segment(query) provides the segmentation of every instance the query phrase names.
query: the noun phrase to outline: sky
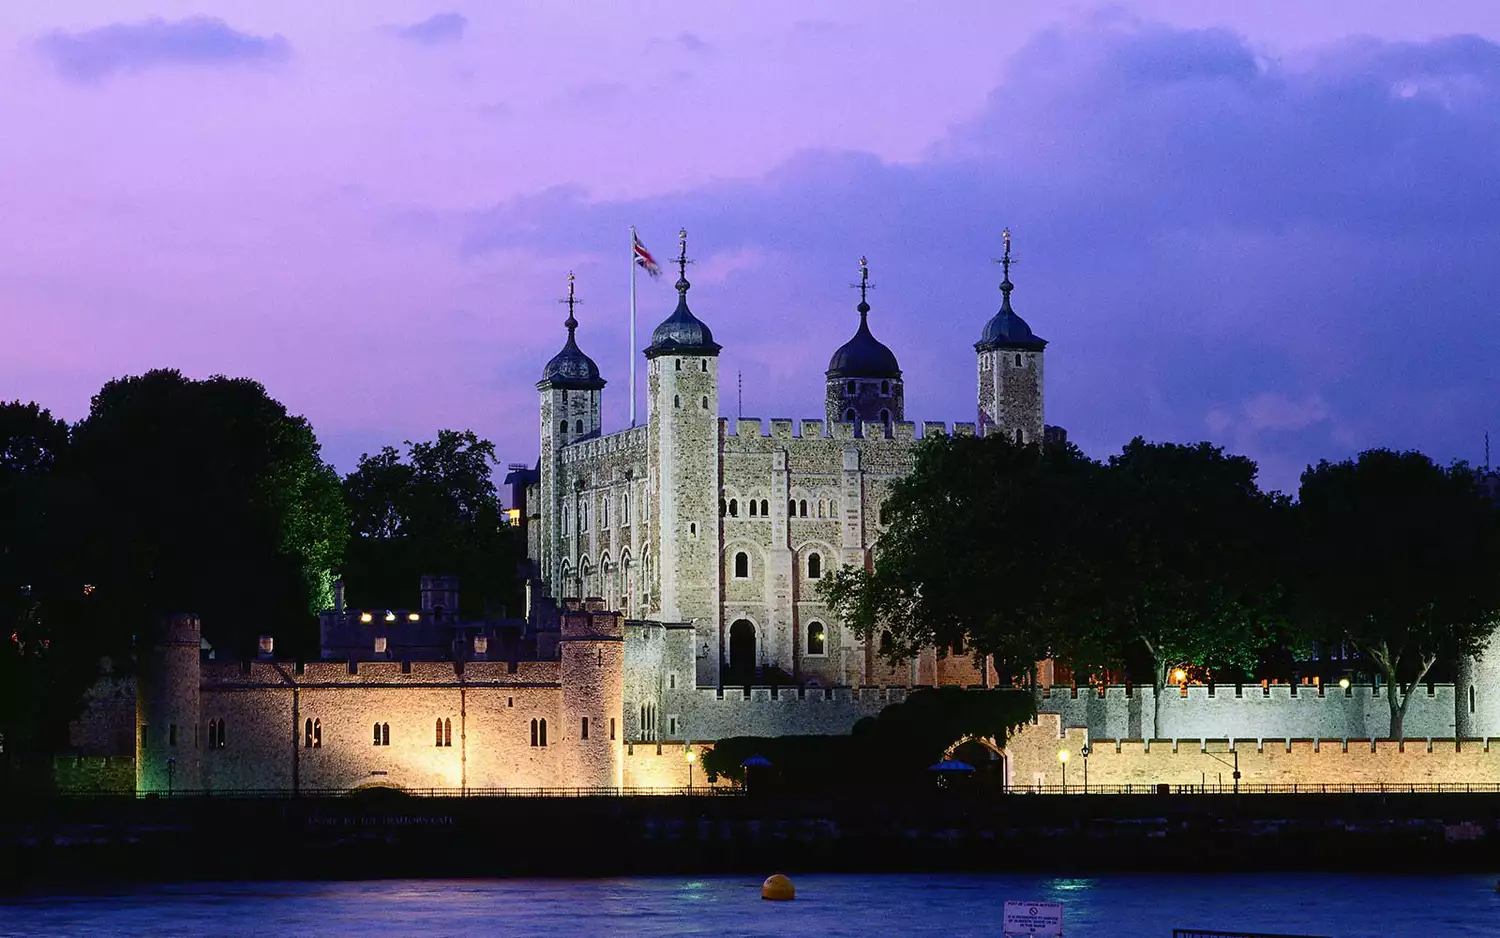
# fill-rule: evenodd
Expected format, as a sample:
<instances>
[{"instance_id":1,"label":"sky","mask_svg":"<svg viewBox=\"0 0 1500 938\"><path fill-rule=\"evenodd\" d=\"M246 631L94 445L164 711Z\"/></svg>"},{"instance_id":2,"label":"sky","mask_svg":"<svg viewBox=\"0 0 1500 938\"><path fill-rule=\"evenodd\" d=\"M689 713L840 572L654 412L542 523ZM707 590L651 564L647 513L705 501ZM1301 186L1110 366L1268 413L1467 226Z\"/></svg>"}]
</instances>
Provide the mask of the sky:
<instances>
[{"instance_id":1,"label":"sky","mask_svg":"<svg viewBox=\"0 0 1500 938\"><path fill-rule=\"evenodd\" d=\"M605 373L606 431L627 427L629 227L664 261L688 228L692 306L721 344L722 414L820 419L827 359L856 329L858 258L869 256L873 332L896 352L905 376L908 420L975 421L975 340L997 307L1002 228L1014 233L1014 307L1048 344L1046 418L1096 458L1131 440L1213 441L1259 461L1263 486L1293 492L1304 466L1381 445L1483 463L1485 433L1500 430L1500 4L1485 0L1414 4L1335 0L942 3L941 14L892 0L728 3L553 0L309 3L298 0L8 0L0 6L0 399L34 400L75 421L104 381L158 367L251 377L315 427L330 462L349 472L362 452L463 428L495 441L504 463L537 459L537 377L564 340L566 275L577 274L579 342ZM639 283L637 362L651 329L675 304L671 275Z\"/></svg>"}]
</instances>

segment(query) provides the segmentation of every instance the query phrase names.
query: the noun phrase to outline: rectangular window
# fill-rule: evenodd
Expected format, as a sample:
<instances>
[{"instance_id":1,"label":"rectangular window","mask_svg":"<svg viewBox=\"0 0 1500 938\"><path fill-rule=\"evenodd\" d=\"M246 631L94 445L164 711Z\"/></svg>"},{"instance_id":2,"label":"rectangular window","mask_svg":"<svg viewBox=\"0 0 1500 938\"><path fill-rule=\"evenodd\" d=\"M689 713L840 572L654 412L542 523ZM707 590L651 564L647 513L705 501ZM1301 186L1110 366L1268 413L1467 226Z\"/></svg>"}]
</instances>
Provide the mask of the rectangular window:
<instances>
[{"instance_id":1,"label":"rectangular window","mask_svg":"<svg viewBox=\"0 0 1500 938\"><path fill-rule=\"evenodd\" d=\"M589 740L589 718L584 716L581 720L581 740Z\"/></svg>"},{"instance_id":2,"label":"rectangular window","mask_svg":"<svg viewBox=\"0 0 1500 938\"><path fill-rule=\"evenodd\" d=\"M513 708L514 704L514 697L507 697L507 707Z\"/></svg>"},{"instance_id":3,"label":"rectangular window","mask_svg":"<svg viewBox=\"0 0 1500 938\"><path fill-rule=\"evenodd\" d=\"M668 733L669 737L676 737L678 732L678 717L674 715L668 715Z\"/></svg>"},{"instance_id":4,"label":"rectangular window","mask_svg":"<svg viewBox=\"0 0 1500 938\"><path fill-rule=\"evenodd\" d=\"M148 746L148 729L147 725L143 724L140 727L140 749L145 750Z\"/></svg>"},{"instance_id":5,"label":"rectangular window","mask_svg":"<svg viewBox=\"0 0 1500 938\"><path fill-rule=\"evenodd\" d=\"M669 673L669 689L675 689L676 685L676 673Z\"/></svg>"},{"instance_id":6,"label":"rectangular window","mask_svg":"<svg viewBox=\"0 0 1500 938\"><path fill-rule=\"evenodd\" d=\"M169 724L169 735L168 744L175 747L177 744L178 726L175 724Z\"/></svg>"},{"instance_id":7,"label":"rectangular window","mask_svg":"<svg viewBox=\"0 0 1500 938\"><path fill-rule=\"evenodd\" d=\"M616 719L612 716L609 721L609 740L616 740Z\"/></svg>"}]
</instances>

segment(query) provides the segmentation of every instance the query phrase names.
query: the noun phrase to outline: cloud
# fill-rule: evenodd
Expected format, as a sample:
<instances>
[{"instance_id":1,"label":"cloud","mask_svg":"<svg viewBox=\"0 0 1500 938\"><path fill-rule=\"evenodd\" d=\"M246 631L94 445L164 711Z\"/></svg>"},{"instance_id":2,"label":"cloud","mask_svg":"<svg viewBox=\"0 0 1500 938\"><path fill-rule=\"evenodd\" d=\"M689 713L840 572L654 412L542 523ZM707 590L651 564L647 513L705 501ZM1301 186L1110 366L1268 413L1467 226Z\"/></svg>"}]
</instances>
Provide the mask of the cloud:
<instances>
[{"instance_id":1,"label":"cloud","mask_svg":"<svg viewBox=\"0 0 1500 938\"><path fill-rule=\"evenodd\" d=\"M456 12L446 12L435 14L420 22L395 28L394 32L400 38L424 44L439 44L459 41L463 38L468 21L466 17Z\"/></svg>"},{"instance_id":2,"label":"cloud","mask_svg":"<svg viewBox=\"0 0 1500 938\"><path fill-rule=\"evenodd\" d=\"M1494 417L1500 255L1500 46L1471 36L1398 43L1363 40L1330 47L1293 68L1226 30L1187 30L1115 18L1043 33L1008 62L986 107L915 163L893 164L859 152L806 152L759 178L715 182L684 191L626 201L594 200L586 191L560 189L475 212L462 221L465 253L520 250L556 259L596 250L609 259L613 235L635 222L652 245L685 223L699 257L775 258L698 282L692 296L757 400L802 402L809 417L817 411L826 356L851 333L853 262L867 252L880 290L872 295L871 328L896 352L905 371L909 419L973 420L973 341L998 302L992 265L1003 225L1016 234L1015 306L1049 345L1047 415L1094 455L1106 455L1135 435L1192 441L1205 431L1261 461L1266 485L1293 490L1301 466L1375 445L1422 448L1442 460L1465 454ZM600 344L617 342L602 322Z\"/></svg>"},{"instance_id":3,"label":"cloud","mask_svg":"<svg viewBox=\"0 0 1500 938\"><path fill-rule=\"evenodd\" d=\"M664 47L673 50L691 54L707 53L712 50L711 44L696 34L688 31L683 31L670 38L654 38L647 43L647 50L653 50Z\"/></svg>"},{"instance_id":4,"label":"cloud","mask_svg":"<svg viewBox=\"0 0 1500 938\"><path fill-rule=\"evenodd\" d=\"M210 17L192 17L174 21L155 18L136 23L119 23L80 32L54 31L37 40L36 47L67 80L85 84L98 83L118 72L142 70L165 66L214 66L232 64L262 64L288 60L292 47L282 35L259 36L235 30L221 19Z\"/></svg>"}]
</instances>

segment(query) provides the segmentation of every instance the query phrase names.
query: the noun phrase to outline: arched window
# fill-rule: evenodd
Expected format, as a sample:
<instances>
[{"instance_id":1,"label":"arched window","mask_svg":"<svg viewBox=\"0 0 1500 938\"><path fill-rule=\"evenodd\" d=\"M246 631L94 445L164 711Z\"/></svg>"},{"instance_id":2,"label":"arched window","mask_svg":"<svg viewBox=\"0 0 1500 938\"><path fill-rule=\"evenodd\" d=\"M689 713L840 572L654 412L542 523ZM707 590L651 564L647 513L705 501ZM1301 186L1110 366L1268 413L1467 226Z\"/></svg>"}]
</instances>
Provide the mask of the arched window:
<instances>
[{"instance_id":1,"label":"arched window","mask_svg":"<svg viewBox=\"0 0 1500 938\"><path fill-rule=\"evenodd\" d=\"M889 411L890 410L882 409L879 415L882 422L888 430L891 423L891 415Z\"/></svg>"},{"instance_id":2,"label":"arched window","mask_svg":"<svg viewBox=\"0 0 1500 938\"><path fill-rule=\"evenodd\" d=\"M706 373L708 369L707 368L707 363L706 359L700 362L700 368L701 372Z\"/></svg>"},{"instance_id":3,"label":"arched window","mask_svg":"<svg viewBox=\"0 0 1500 938\"><path fill-rule=\"evenodd\" d=\"M1022 364L1022 357L1020 353L1017 353L1015 357L1015 365L1019 368Z\"/></svg>"},{"instance_id":4,"label":"arched window","mask_svg":"<svg viewBox=\"0 0 1500 938\"><path fill-rule=\"evenodd\" d=\"M564 418L559 425L559 434L565 439L569 428L568 427L567 421Z\"/></svg>"},{"instance_id":5,"label":"arched window","mask_svg":"<svg viewBox=\"0 0 1500 938\"><path fill-rule=\"evenodd\" d=\"M789 499L787 512L789 517L795 517L796 513L796 503L794 499Z\"/></svg>"},{"instance_id":6,"label":"arched window","mask_svg":"<svg viewBox=\"0 0 1500 938\"><path fill-rule=\"evenodd\" d=\"M889 510L887 504L883 503L880 506L878 516L878 523L881 525L887 525L889 522Z\"/></svg>"},{"instance_id":7,"label":"arched window","mask_svg":"<svg viewBox=\"0 0 1500 938\"><path fill-rule=\"evenodd\" d=\"M817 517L821 518L825 518L825 502L820 499L817 502Z\"/></svg>"},{"instance_id":8,"label":"arched window","mask_svg":"<svg viewBox=\"0 0 1500 938\"><path fill-rule=\"evenodd\" d=\"M390 746L390 729L388 723L382 722L373 724L373 744L377 746Z\"/></svg>"},{"instance_id":9,"label":"arched window","mask_svg":"<svg viewBox=\"0 0 1500 938\"><path fill-rule=\"evenodd\" d=\"M892 634L889 630L882 630L879 641L879 653L883 655L890 654L894 646L894 638Z\"/></svg>"},{"instance_id":10,"label":"arched window","mask_svg":"<svg viewBox=\"0 0 1500 938\"><path fill-rule=\"evenodd\" d=\"M439 747L443 747L443 720L439 717L436 721L435 742L435 746Z\"/></svg>"},{"instance_id":11,"label":"arched window","mask_svg":"<svg viewBox=\"0 0 1500 938\"><path fill-rule=\"evenodd\" d=\"M680 371L682 370L682 361L680 358L674 360L675 370Z\"/></svg>"},{"instance_id":12,"label":"arched window","mask_svg":"<svg viewBox=\"0 0 1500 938\"><path fill-rule=\"evenodd\" d=\"M888 380L882 380L880 393L883 395L889 395L890 391L890 384Z\"/></svg>"},{"instance_id":13,"label":"arched window","mask_svg":"<svg viewBox=\"0 0 1500 938\"><path fill-rule=\"evenodd\" d=\"M373 745L379 746L381 737L380 730L380 725L378 722L373 725Z\"/></svg>"},{"instance_id":14,"label":"arched window","mask_svg":"<svg viewBox=\"0 0 1500 938\"><path fill-rule=\"evenodd\" d=\"M1017 444L1025 442L1024 437L1024 432L1022 428L1017 428L1016 433L1016 440Z\"/></svg>"},{"instance_id":15,"label":"arched window","mask_svg":"<svg viewBox=\"0 0 1500 938\"><path fill-rule=\"evenodd\" d=\"M696 523L690 523L689 528L689 533L690 537L695 538L697 537L697 530Z\"/></svg>"},{"instance_id":16,"label":"arched window","mask_svg":"<svg viewBox=\"0 0 1500 938\"><path fill-rule=\"evenodd\" d=\"M822 560L820 554L815 552L809 555L807 563L808 579L820 579L822 575Z\"/></svg>"},{"instance_id":17,"label":"arched window","mask_svg":"<svg viewBox=\"0 0 1500 938\"><path fill-rule=\"evenodd\" d=\"M701 403L702 409L709 410L709 401L706 395L701 398Z\"/></svg>"},{"instance_id":18,"label":"arched window","mask_svg":"<svg viewBox=\"0 0 1500 938\"><path fill-rule=\"evenodd\" d=\"M548 746L547 737L547 722L544 718L539 721L539 746L544 747Z\"/></svg>"},{"instance_id":19,"label":"arched window","mask_svg":"<svg viewBox=\"0 0 1500 938\"><path fill-rule=\"evenodd\" d=\"M316 717L313 721L313 725L312 748L321 748L321 719Z\"/></svg>"},{"instance_id":20,"label":"arched window","mask_svg":"<svg viewBox=\"0 0 1500 938\"><path fill-rule=\"evenodd\" d=\"M727 501L721 497L720 502L720 509L721 517L727 516Z\"/></svg>"},{"instance_id":21,"label":"arched window","mask_svg":"<svg viewBox=\"0 0 1500 938\"><path fill-rule=\"evenodd\" d=\"M798 507L798 513L800 517L808 517L808 509L806 499L803 500L799 500Z\"/></svg>"},{"instance_id":22,"label":"arched window","mask_svg":"<svg viewBox=\"0 0 1500 938\"><path fill-rule=\"evenodd\" d=\"M731 517L738 517L738 504L737 499L729 499L728 512Z\"/></svg>"},{"instance_id":23,"label":"arched window","mask_svg":"<svg viewBox=\"0 0 1500 938\"><path fill-rule=\"evenodd\" d=\"M304 748L313 748L314 731L313 719L307 718L304 724Z\"/></svg>"},{"instance_id":24,"label":"arched window","mask_svg":"<svg viewBox=\"0 0 1500 938\"><path fill-rule=\"evenodd\" d=\"M575 433L580 434L584 433L584 428L583 421L579 419L575 421Z\"/></svg>"},{"instance_id":25,"label":"arched window","mask_svg":"<svg viewBox=\"0 0 1500 938\"><path fill-rule=\"evenodd\" d=\"M749 577L749 564L748 555L744 552L739 552L735 554L734 565L734 576L738 579L745 579Z\"/></svg>"},{"instance_id":26,"label":"arched window","mask_svg":"<svg viewBox=\"0 0 1500 938\"><path fill-rule=\"evenodd\" d=\"M756 517L758 514L758 504L756 500L752 499L748 501L749 509L749 513L750 517Z\"/></svg>"},{"instance_id":27,"label":"arched window","mask_svg":"<svg viewBox=\"0 0 1500 938\"><path fill-rule=\"evenodd\" d=\"M762 499L760 502L760 512L763 517L769 517L768 500Z\"/></svg>"},{"instance_id":28,"label":"arched window","mask_svg":"<svg viewBox=\"0 0 1500 938\"><path fill-rule=\"evenodd\" d=\"M537 747L540 745L539 740L539 721L534 718L530 721L530 746Z\"/></svg>"},{"instance_id":29,"label":"arched window","mask_svg":"<svg viewBox=\"0 0 1500 938\"><path fill-rule=\"evenodd\" d=\"M680 396L674 394L674 408L681 408L680 400Z\"/></svg>"},{"instance_id":30,"label":"arched window","mask_svg":"<svg viewBox=\"0 0 1500 938\"><path fill-rule=\"evenodd\" d=\"M807 632L807 655L824 655L826 651L826 629L822 623L814 621L809 624Z\"/></svg>"},{"instance_id":31,"label":"arched window","mask_svg":"<svg viewBox=\"0 0 1500 938\"><path fill-rule=\"evenodd\" d=\"M845 422L855 422L857 419L857 412L852 408L846 410L844 417Z\"/></svg>"}]
</instances>

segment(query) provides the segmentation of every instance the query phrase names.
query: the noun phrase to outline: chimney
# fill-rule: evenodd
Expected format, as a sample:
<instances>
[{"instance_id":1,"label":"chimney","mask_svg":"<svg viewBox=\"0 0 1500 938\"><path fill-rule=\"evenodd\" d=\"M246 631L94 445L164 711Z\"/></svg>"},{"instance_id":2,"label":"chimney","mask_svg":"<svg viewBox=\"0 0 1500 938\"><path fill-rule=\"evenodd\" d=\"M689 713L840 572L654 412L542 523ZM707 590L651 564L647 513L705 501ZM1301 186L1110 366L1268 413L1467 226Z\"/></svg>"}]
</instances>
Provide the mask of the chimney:
<instances>
[{"instance_id":1,"label":"chimney","mask_svg":"<svg viewBox=\"0 0 1500 938\"><path fill-rule=\"evenodd\" d=\"M345 610L345 586L342 577L334 580L333 584L334 600L334 611L342 614Z\"/></svg>"},{"instance_id":2,"label":"chimney","mask_svg":"<svg viewBox=\"0 0 1500 938\"><path fill-rule=\"evenodd\" d=\"M268 634L261 634L258 641L259 653L258 657L262 660L271 660L274 656L274 637Z\"/></svg>"}]
</instances>

